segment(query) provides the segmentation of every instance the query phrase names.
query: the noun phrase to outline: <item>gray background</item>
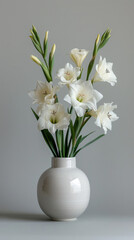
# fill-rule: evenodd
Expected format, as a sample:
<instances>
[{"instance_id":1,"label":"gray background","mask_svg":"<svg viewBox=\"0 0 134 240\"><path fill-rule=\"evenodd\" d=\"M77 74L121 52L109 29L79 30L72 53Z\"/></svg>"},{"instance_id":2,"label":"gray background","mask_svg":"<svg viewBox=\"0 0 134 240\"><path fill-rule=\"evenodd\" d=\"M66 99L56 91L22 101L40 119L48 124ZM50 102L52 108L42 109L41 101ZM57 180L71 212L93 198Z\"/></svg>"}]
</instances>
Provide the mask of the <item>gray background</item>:
<instances>
[{"instance_id":1,"label":"gray background","mask_svg":"<svg viewBox=\"0 0 134 240\"><path fill-rule=\"evenodd\" d=\"M133 46L134 40L133 25L134 17L133 13L134 1L128 0L124 1L94 0L76 0L70 0L66 1L62 0L40 0L36 1L28 0L14 0L10 1L0 0L0 212L6 212L41 213L36 197L36 187L38 179L42 172L50 166L50 161L51 155L43 140L41 135L37 128L37 124L30 110L31 100L26 93L34 88L37 80L45 80L40 68L29 59L31 54L38 56L28 36L32 24L35 25L43 39L45 31L49 29L49 49L55 41L57 46L55 56L54 77L58 69L64 66L66 62L72 62L69 58L69 51L75 47L89 49L89 54L83 66L86 67L91 56L95 38L98 33L103 33L107 27L112 28L112 36L109 42L106 46L98 55L96 62L97 64L100 54L108 60L114 63L113 70L118 78L118 82L115 87L111 87L109 84L99 83L95 85L95 88L103 93L104 97L102 103L114 101L118 106L117 113L120 119L113 124L113 130L107 134L105 138L97 142L78 155L77 160L77 166L83 170L87 175L90 181L91 187L91 198L90 203L86 212L89 215L101 215L108 214L113 215L117 214L128 215L134 214L134 169L133 146L134 139L133 134L133 120L134 116L133 107L133 90L134 86L133 75ZM102 131L95 127L94 123L92 120L86 127L92 130L97 129L100 134Z\"/></svg>"}]
</instances>

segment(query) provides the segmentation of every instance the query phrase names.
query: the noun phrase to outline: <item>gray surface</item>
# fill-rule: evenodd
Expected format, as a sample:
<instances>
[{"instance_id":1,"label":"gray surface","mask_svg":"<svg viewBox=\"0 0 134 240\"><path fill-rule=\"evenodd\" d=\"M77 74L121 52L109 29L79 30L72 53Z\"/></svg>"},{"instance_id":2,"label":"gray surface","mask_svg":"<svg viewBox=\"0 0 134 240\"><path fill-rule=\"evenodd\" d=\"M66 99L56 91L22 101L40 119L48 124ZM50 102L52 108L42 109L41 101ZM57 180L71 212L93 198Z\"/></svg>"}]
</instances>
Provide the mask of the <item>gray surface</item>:
<instances>
[{"instance_id":1,"label":"gray surface","mask_svg":"<svg viewBox=\"0 0 134 240\"><path fill-rule=\"evenodd\" d=\"M60 239L65 240L69 239L86 240L92 239L93 240L134 240L134 218L104 217L89 217L83 216L76 221L72 222L57 222L51 221L42 215L33 214L29 215L25 214L21 215L9 215L3 215L0 221L0 239L9 240L17 240L26 239L31 240L36 239L40 240L44 239L51 240L55 240Z\"/></svg>"},{"instance_id":2,"label":"gray surface","mask_svg":"<svg viewBox=\"0 0 134 240\"><path fill-rule=\"evenodd\" d=\"M27 95L28 91L34 88L37 80L44 80L43 75L39 67L31 61L29 56L36 53L29 38L29 30L32 24L35 24L43 39L45 30L50 30L49 38L50 40L49 48L54 41L57 46L55 57L55 61L54 76L59 68L63 67L66 62L71 61L69 58L69 51L75 47L89 49L89 55L83 66L87 66L92 50L97 33L101 33L109 26L112 30L112 38L105 48L100 53L97 58L97 64L100 54L108 60L114 63L113 69L118 78L118 82L114 88L107 84L95 84L95 88L103 93L105 102L114 101L118 106L117 113L121 119L113 124L113 131L109 133L103 140L99 141L79 154L77 161L77 166L82 169L88 175L91 186L91 200L87 212L89 215L94 214L119 214L130 215L134 214L134 176L133 171L134 167L133 148L134 137L133 136L133 121L134 117L133 104L133 91L134 87L133 72L133 48L134 36L133 25L134 17L133 12L134 4L134 0L115 0L117 1L105 0L100 1L92 0L70 0L66 1L62 0L22 0L24 1L16 0L9 1L5 0L1 0L0 15L0 109L0 155L1 159L0 164L0 211L5 212L14 212L41 213L36 198L36 186L38 179L42 172L50 166L50 159L51 155L44 143L42 137L38 131L36 122L30 110L31 101ZM35 231L36 221L31 223L28 221L29 231ZM87 128L99 130L92 121ZM39 229L45 224L42 222L37 222L39 235ZM18 230L21 223L16 220L10 224L17 224ZM74 224L80 233L80 222ZM6 222L2 224L8 227ZM22 222L23 226L26 222Z\"/></svg>"}]
</instances>

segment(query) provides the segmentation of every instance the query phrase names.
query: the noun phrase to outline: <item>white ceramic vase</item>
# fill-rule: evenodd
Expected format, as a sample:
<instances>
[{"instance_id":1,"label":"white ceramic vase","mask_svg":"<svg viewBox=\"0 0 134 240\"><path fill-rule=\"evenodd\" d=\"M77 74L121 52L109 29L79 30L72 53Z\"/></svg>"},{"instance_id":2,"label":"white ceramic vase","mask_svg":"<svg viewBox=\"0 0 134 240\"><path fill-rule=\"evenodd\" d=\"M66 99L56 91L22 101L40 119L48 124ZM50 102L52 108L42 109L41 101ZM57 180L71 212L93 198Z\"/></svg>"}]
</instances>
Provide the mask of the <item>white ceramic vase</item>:
<instances>
[{"instance_id":1,"label":"white ceramic vase","mask_svg":"<svg viewBox=\"0 0 134 240\"><path fill-rule=\"evenodd\" d=\"M38 200L40 207L45 214L54 220L64 221L75 220L84 212L88 205L90 197L90 185L87 176L80 169L76 168L76 158L74 157L72 158L52 158L52 167L45 171L41 176L38 182L37 192Z\"/></svg>"}]
</instances>

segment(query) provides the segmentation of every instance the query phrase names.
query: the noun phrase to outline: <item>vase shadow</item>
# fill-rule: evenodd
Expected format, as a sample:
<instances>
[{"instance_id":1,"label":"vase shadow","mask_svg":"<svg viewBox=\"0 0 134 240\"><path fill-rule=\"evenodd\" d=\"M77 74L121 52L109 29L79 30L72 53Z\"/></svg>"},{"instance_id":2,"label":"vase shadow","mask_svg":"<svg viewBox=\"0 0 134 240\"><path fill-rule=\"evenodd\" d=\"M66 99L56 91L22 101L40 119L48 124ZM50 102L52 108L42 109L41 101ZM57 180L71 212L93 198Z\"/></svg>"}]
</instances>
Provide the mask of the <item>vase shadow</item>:
<instances>
[{"instance_id":1,"label":"vase shadow","mask_svg":"<svg viewBox=\"0 0 134 240\"><path fill-rule=\"evenodd\" d=\"M14 220L18 220L33 221L44 221L49 222L52 220L50 219L46 216L47 215L32 213L0 213L0 217L1 219Z\"/></svg>"}]
</instances>

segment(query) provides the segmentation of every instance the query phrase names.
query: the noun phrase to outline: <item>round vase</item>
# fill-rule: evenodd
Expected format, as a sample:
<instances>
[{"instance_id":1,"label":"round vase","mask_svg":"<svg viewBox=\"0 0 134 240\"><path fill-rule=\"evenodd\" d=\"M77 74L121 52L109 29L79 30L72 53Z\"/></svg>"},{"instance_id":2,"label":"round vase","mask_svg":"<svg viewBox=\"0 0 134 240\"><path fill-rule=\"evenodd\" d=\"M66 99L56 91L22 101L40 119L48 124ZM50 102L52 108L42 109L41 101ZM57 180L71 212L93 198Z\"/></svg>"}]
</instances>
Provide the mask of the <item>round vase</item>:
<instances>
[{"instance_id":1,"label":"round vase","mask_svg":"<svg viewBox=\"0 0 134 240\"><path fill-rule=\"evenodd\" d=\"M52 166L42 174L38 182L37 193L38 200L40 207L45 214L53 220L64 221L75 220L84 212L88 205L90 197L90 185L87 176L80 169L76 168L76 157L70 158L56 158L52 158Z\"/></svg>"}]
</instances>

